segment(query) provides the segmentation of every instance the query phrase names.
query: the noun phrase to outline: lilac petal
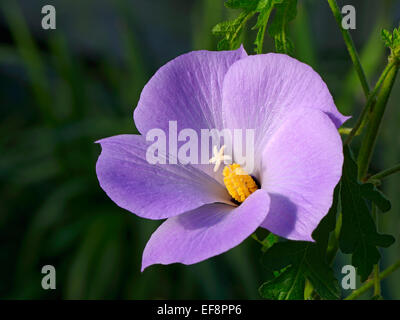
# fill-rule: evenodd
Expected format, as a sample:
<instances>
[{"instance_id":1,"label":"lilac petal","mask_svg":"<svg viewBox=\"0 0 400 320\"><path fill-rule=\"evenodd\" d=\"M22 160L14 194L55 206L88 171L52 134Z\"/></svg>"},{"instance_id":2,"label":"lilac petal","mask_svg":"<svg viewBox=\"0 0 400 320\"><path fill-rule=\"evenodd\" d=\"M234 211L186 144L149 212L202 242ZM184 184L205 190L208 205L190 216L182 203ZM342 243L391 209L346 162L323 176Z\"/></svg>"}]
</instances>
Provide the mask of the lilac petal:
<instances>
[{"instance_id":1,"label":"lilac petal","mask_svg":"<svg viewBox=\"0 0 400 320\"><path fill-rule=\"evenodd\" d=\"M120 135L100 140L102 151L96 165L97 176L101 186L106 193L117 205L142 217L152 219L161 219L177 215L209 203L218 202L230 203L230 198L224 187L206 174L190 165L156 164L149 164L146 159L146 151L149 144L142 136L134 135Z\"/></svg>"},{"instance_id":2,"label":"lilac petal","mask_svg":"<svg viewBox=\"0 0 400 320\"><path fill-rule=\"evenodd\" d=\"M262 167L261 180L262 188L268 192L271 198L270 212L263 223L263 227L278 235L289 239L298 240L313 241L311 235L321 220L327 213L332 204L334 188L337 184L341 176L343 160L342 144L340 136L336 128L328 116L319 110L307 109L297 109L289 115L286 120L276 132L265 147L262 157Z\"/></svg>"},{"instance_id":3,"label":"lilac petal","mask_svg":"<svg viewBox=\"0 0 400 320\"><path fill-rule=\"evenodd\" d=\"M223 103L224 125L228 128L255 129L255 148L261 148L285 119L286 115L297 108L309 108L321 110L328 115L338 128L347 118L338 112L331 95L326 85L319 75L309 66L283 54L266 54L249 56L234 63L228 71L225 77L223 87Z\"/></svg>"},{"instance_id":4,"label":"lilac petal","mask_svg":"<svg viewBox=\"0 0 400 320\"><path fill-rule=\"evenodd\" d=\"M269 197L266 191L259 189L247 198L239 207L233 208L224 204L210 204L178 216L168 219L153 233L144 250L142 264L142 271L151 264L166 264L175 263L192 264L209 258L222 253L238 245L256 230L256 229L265 218L269 209Z\"/></svg>"},{"instance_id":5,"label":"lilac petal","mask_svg":"<svg viewBox=\"0 0 400 320\"><path fill-rule=\"evenodd\" d=\"M247 56L242 46L239 50L215 52L211 51L195 51L181 55L160 68L145 86L141 94L139 102L134 112L135 125L142 134L146 134L150 129L159 128L167 132L169 121L177 121L179 131L186 128L190 128L198 131L202 129L222 129L221 95L223 79L230 66L238 60Z\"/></svg>"}]
</instances>

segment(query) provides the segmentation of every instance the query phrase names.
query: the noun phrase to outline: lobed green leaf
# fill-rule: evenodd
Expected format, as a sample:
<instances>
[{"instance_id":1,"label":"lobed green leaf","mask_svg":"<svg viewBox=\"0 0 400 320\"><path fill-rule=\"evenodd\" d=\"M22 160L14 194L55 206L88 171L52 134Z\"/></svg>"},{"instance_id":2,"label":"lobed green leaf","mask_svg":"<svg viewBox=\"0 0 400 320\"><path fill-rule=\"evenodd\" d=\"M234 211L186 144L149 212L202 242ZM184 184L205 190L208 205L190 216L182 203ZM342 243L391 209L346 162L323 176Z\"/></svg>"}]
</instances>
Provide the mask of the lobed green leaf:
<instances>
[{"instance_id":1,"label":"lobed green leaf","mask_svg":"<svg viewBox=\"0 0 400 320\"><path fill-rule=\"evenodd\" d=\"M263 284L259 289L260 295L264 298L272 300L303 300L304 298L305 278L301 274L302 270L298 268L289 267L278 276L272 280Z\"/></svg>"},{"instance_id":2,"label":"lobed green leaf","mask_svg":"<svg viewBox=\"0 0 400 320\"><path fill-rule=\"evenodd\" d=\"M385 29L382 29L381 34L382 39L386 47L390 48L392 57L394 57L398 59L400 59L400 26L397 28L393 28L395 29L391 32Z\"/></svg>"},{"instance_id":3,"label":"lobed green leaf","mask_svg":"<svg viewBox=\"0 0 400 320\"><path fill-rule=\"evenodd\" d=\"M263 259L265 267L270 271L275 272L281 270L286 267L284 271L280 272L278 276L266 282L260 287L259 291L262 297L269 299L290 300L304 298L304 289L305 281L309 280L317 294L323 299L340 299L340 291L338 282L334 275L332 268L325 262L325 257L321 255L317 244L308 242L292 241L277 243L264 254Z\"/></svg>"},{"instance_id":4,"label":"lobed green leaf","mask_svg":"<svg viewBox=\"0 0 400 320\"><path fill-rule=\"evenodd\" d=\"M391 203L385 195L371 183L364 183L366 184L362 184L360 188L361 190L362 195L365 199L369 200L375 204L382 212L386 212L390 210L391 208Z\"/></svg>"},{"instance_id":5,"label":"lobed green leaf","mask_svg":"<svg viewBox=\"0 0 400 320\"><path fill-rule=\"evenodd\" d=\"M276 277L266 282L259 288L259 292L262 297L269 299L287 300L298 299L304 299L304 288L306 280L310 282L316 293L323 299L340 299L340 291L338 282L334 275L333 271L326 261L326 251L328 244L329 235L335 228L339 199L339 192L340 188L339 185L335 188L332 207L314 232L313 237L316 241L316 243L296 241L289 241L276 243L263 255L263 264L269 272L276 274Z\"/></svg>"},{"instance_id":6,"label":"lobed green leaf","mask_svg":"<svg viewBox=\"0 0 400 320\"><path fill-rule=\"evenodd\" d=\"M254 44L256 53L262 53L263 43L265 33L268 27L268 23L273 9L276 8L276 13L273 22L269 28L269 32L275 43L276 51L289 54L293 54L293 44L287 36L287 24L296 17L297 12L296 8L297 4L297 0L229 0L225 2L225 6L232 9L242 9L241 13L236 19L220 23L215 26L212 31L214 35L222 38L218 44L218 50L235 49L240 46L240 37L247 22L253 15L258 14L257 21L252 30L258 30Z\"/></svg>"},{"instance_id":7,"label":"lobed green leaf","mask_svg":"<svg viewBox=\"0 0 400 320\"><path fill-rule=\"evenodd\" d=\"M288 38L287 34L288 32L287 27L289 22L295 18L297 14L297 0L286 0L281 3L276 5L276 11L274 19L271 25L268 30L270 35L275 41L275 47L277 52L292 55L294 49L292 41Z\"/></svg>"},{"instance_id":8,"label":"lobed green leaf","mask_svg":"<svg viewBox=\"0 0 400 320\"><path fill-rule=\"evenodd\" d=\"M394 240L393 236L378 234L375 223L371 215L366 199L370 199L382 209L386 210L390 206L382 195L368 185L366 187L361 185L357 179L357 165L354 160L353 156L349 147L345 145L344 150L345 161L344 159L343 174L341 184L342 227L339 239L339 245L342 252L352 254L352 263L357 269L362 281L366 280L371 272L373 267L380 259L380 255L377 246L383 247L387 247L393 244Z\"/></svg>"},{"instance_id":9,"label":"lobed green leaf","mask_svg":"<svg viewBox=\"0 0 400 320\"><path fill-rule=\"evenodd\" d=\"M385 45L386 46L390 48L392 45L393 37L391 33L387 30L386 29L382 29L381 34L382 39Z\"/></svg>"},{"instance_id":10,"label":"lobed green leaf","mask_svg":"<svg viewBox=\"0 0 400 320\"><path fill-rule=\"evenodd\" d=\"M249 18L254 15L254 12L250 10L246 10L240 14L236 19L222 22L216 25L212 30L213 34L218 37L222 37L218 44L218 50L233 50L239 48L240 44L240 37L243 31L244 27L246 23Z\"/></svg>"}]
</instances>

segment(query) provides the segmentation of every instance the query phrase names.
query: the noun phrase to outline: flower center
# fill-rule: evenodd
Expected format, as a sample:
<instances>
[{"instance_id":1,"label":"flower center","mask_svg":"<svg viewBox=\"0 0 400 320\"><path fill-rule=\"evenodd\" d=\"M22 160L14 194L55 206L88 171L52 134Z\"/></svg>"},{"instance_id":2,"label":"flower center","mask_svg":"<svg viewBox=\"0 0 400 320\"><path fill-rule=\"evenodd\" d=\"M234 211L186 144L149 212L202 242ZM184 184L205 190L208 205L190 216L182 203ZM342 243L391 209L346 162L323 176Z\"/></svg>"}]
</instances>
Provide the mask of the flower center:
<instances>
[{"instance_id":1,"label":"flower center","mask_svg":"<svg viewBox=\"0 0 400 320\"><path fill-rule=\"evenodd\" d=\"M254 192L259 188L251 176L241 168L239 164L234 163L234 164L227 166L223 169L224 183L228 191L232 198L241 203Z\"/></svg>"}]
</instances>

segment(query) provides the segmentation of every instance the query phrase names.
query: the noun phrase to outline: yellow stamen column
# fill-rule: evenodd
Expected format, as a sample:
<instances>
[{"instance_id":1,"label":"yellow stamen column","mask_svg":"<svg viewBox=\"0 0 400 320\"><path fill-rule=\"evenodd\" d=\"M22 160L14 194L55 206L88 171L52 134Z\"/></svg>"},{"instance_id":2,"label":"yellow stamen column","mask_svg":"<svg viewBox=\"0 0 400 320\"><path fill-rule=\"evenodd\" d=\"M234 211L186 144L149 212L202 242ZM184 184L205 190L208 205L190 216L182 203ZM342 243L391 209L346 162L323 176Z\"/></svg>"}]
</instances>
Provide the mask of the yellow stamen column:
<instances>
[{"instance_id":1,"label":"yellow stamen column","mask_svg":"<svg viewBox=\"0 0 400 320\"><path fill-rule=\"evenodd\" d=\"M239 202L243 202L247 197L258 189L257 185L251 176L241 168L239 164L233 164L225 167L223 171L224 183L228 191L232 198Z\"/></svg>"}]
</instances>

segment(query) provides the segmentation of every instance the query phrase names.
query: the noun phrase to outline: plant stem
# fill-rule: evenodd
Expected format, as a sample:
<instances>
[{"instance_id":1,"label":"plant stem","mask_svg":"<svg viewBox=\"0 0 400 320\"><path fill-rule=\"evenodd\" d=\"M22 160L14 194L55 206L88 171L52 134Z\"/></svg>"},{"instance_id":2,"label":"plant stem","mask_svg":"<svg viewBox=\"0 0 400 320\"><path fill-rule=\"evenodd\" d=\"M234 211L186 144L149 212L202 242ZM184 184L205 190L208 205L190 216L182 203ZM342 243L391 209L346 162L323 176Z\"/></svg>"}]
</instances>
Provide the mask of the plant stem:
<instances>
[{"instance_id":1,"label":"plant stem","mask_svg":"<svg viewBox=\"0 0 400 320\"><path fill-rule=\"evenodd\" d=\"M346 139L344 143L348 145L356 134L360 134L360 131L366 122L366 119L369 112L373 105L375 104L376 100L376 96L378 92L382 85L382 84L389 72L395 64L394 62L389 62L386 66L380 77L377 82L372 92L369 94L366 105L363 110L358 119L355 125Z\"/></svg>"},{"instance_id":2,"label":"plant stem","mask_svg":"<svg viewBox=\"0 0 400 320\"><path fill-rule=\"evenodd\" d=\"M371 159L373 151L377 138L378 133L387 103L389 97L398 71L398 65L395 67L390 69L382 84L381 89L378 94L377 101L375 106L371 113L370 119L367 127L367 131L362 143L358 156L358 176L361 181L366 176Z\"/></svg>"},{"instance_id":3,"label":"plant stem","mask_svg":"<svg viewBox=\"0 0 400 320\"><path fill-rule=\"evenodd\" d=\"M379 274L379 261L374 265L373 269L374 289L374 297L379 298L377 297L381 297L381 288ZM372 204L372 217L374 220L376 224L377 231L379 231L378 217L377 213L377 209L375 204Z\"/></svg>"},{"instance_id":4,"label":"plant stem","mask_svg":"<svg viewBox=\"0 0 400 320\"><path fill-rule=\"evenodd\" d=\"M380 180L390 175L395 173L400 172L400 164L397 165L391 168L387 169L372 176L371 176L369 180Z\"/></svg>"},{"instance_id":5,"label":"plant stem","mask_svg":"<svg viewBox=\"0 0 400 320\"><path fill-rule=\"evenodd\" d=\"M374 274L374 297L380 297L381 295L380 274L379 276L379 263L375 265L374 266L373 272Z\"/></svg>"},{"instance_id":6,"label":"plant stem","mask_svg":"<svg viewBox=\"0 0 400 320\"><path fill-rule=\"evenodd\" d=\"M327 0L330 7L342 34L348 51L354 66L361 83L365 96L368 98L370 90L368 82L360 61L357 51L356 51L354 43L348 30L344 29L342 26L342 15L338 6L335 0Z\"/></svg>"},{"instance_id":7,"label":"plant stem","mask_svg":"<svg viewBox=\"0 0 400 320\"><path fill-rule=\"evenodd\" d=\"M354 300L366 292L372 287L374 286L374 281L369 280L362 286L358 289L353 291L350 295L345 298L345 300ZM400 260L399 260L379 274L379 279L382 280L389 276L391 274L395 271L400 268Z\"/></svg>"},{"instance_id":8,"label":"plant stem","mask_svg":"<svg viewBox=\"0 0 400 320\"><path fill-rule=\"evenodd\" d=\"M336 223L335 229L332 235L328 245L328 248L326 256L327 261L329 265L332 265L338 251L339 247L339 239L342 223L342 213L339 213Z\"/></svg>"}]
</instances>

